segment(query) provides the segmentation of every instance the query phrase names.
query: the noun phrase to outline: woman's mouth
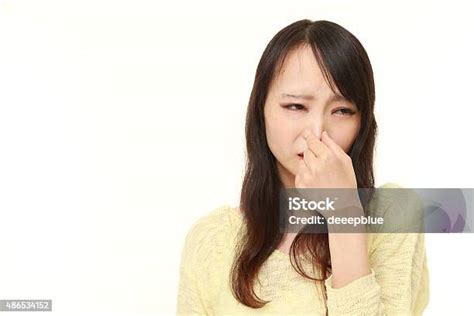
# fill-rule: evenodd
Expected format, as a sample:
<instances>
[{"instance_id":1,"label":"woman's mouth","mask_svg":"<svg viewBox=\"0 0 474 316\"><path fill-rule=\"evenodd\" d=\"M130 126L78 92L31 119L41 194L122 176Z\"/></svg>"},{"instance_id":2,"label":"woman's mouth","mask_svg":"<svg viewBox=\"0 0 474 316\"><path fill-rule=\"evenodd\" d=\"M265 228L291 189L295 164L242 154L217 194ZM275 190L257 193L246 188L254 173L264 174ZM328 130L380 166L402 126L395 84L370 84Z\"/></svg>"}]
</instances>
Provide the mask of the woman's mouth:
<instances>
[{"instance_id":1,"label":"woman's mouth","mask_svg":"<svg viewBox=\"0 0 474 316\"><path fill-rule=\"evenodd\" d=\"M304 157L303 153L299 153L301 154L298 154L299 158L300 159L304 159Z\"/></svg>"}]
</instances>

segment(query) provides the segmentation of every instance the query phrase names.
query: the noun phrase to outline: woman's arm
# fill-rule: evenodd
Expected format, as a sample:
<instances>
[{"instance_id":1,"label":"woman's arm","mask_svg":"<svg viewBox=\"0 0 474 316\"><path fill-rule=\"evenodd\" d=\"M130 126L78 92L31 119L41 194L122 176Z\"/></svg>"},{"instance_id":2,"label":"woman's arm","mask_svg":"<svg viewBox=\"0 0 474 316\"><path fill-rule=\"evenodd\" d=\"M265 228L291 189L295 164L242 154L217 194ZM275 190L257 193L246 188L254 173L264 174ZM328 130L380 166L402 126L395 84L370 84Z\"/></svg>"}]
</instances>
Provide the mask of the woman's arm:
<instances>
[{"instance_id":1,"label":"woman's arm","mask_svg":"<svg viewBox=\"0 0 474 316\"><path fill-rule=\"evenodd\" d=\"M421 315L429 300L429 275L427 264L424 233L333 233L329 224L329 238L332 266L332 274L325 283L328 296L327 306L330 315ZM378 193L377 197L368 209L369 213L389 219L404 212L405 216L409 216L407 210L417 210L420 206L420 202L416 195L408 193L401 203L390 194L386 195L384 189L401 187L393 184L385 184Z\"/></svg>"},{"instance_id":2,"label":"woman's arm","mask_svg":"<svg viewBox=\"0 0 474 316\"><path fill-rule=\"evenodd\" d=\"M199 262L197 256L197 245L195 242L197 235L196 227L195 225L187 234L182 252L179 273L179 284L177 300L177 310L176 315L203 315L207 314L204 300L205 296L196 277L196 273L200 272Z\"/></svg>"},{"instance_id":3,"label":"woman's arm","mask_svg":"<svg viewBox=\"0 0 474 316\"><path fill-rule=\"evenodd\" d=\"M213 285L209 277L209 267L212 261L211 252L213 250L211 241L216 239L218 230L215 224L215 215L211 214L200 218L194 223L187 233L182 251L179 272L179 286L177 300L177 311L176 315L204 315L211 314L211 307L210 298L212 294L208 287L204 286L207 284ZM207 282L202 281L207 279Z\"/></svg>"},{"instance_id":4,"label":"woman's arm","mask_svg":"<svg viewBox=\"0 0 474 316\"><path fill-rule=\"evenodd\" d=\"M332 283L333 288L340 288L359 278L367 275L371 273L370 268L368 252L368 241L367 234L363 233L333 233L329 232L328 237L331 257L332 271L333 278Z\"/></svg>"},{"instance_id":5,"label":"woman's arm","mask_svg":"<svg viewBox=\"0 0 474 316\"><path fill-rule=\"evenodd\" d=\"M371 247L366 232L362 231L337 233L341 227L328 225L329 248L331 253L332 275L325 282L328 297L327 304L329 315L407 315L420 314L428 302L428 274L426 264L424 242L424 234L410 233L403 234L397 233L379 234L374 238L376 247ZM357 182L351 159L325 131L320 141L311 131L306 131L304 135L308 145L307 149L304 153L304 164L300 164L295 179L295 188L340 188L357 189ZM388 203L388 208L392 215L398 213L394 205L410 209L409 205L392 204ZM357 210L349 208L348 212L362 213L361 209ZM381 211L384 205L379 204L376 211ZM347 206L352 205L350 196Z\"/></svg>"},{"instance_id":6,"label":"woman's arm","mask_svg":"<svg viewBox=\"0 0 474 316\"><path fill-rule=\"evenodd\" d=\"M429 279L424 242L424 234L414 233L389 233L385 234L374 234L373 246L369 249L370 273L354 280L341 287L334 286L335 273L328 278L325 282L328 297L327 304L329 315L421 315L429 300ZM353 278L341 272L337 278Z\"/></svg>"}]
</instances>

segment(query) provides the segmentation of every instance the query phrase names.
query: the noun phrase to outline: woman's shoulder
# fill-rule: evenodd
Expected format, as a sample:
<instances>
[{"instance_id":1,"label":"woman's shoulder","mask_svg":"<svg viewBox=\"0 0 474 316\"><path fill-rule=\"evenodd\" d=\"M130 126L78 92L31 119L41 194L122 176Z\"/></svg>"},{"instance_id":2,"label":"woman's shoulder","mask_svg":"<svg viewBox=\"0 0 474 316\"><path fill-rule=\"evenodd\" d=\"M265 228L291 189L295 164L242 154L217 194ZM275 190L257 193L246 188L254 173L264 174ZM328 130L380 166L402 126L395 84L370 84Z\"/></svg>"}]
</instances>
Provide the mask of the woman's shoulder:
<instances>
[{"instance_id":1,"label":"woman's shoulder","mask_svg":"<svg viewBox=\"0 0 474 316\"><path fill-rule=\"evenodd\" d=\"M402 243L405 247L411 247L415 244L424 244L424 235L421 228L423 223L419 218L422 210L423 205L419 195L413 190L394 182L387 182L376 188L376 192L373 199L370 204L368 212L371 216L378 217L382 217L384 221L383 229L378 230L374 228L373 232L368 234L369 238L369 248L374 252L377 248L390 247L400 247Z\"/></svg>"},{"instance_id":2,"label":"woman's shoulder","mask_svg":"<svg viewBox=\"0 0 474 316\"><path fill-rule=\"evenodd\" d=\"M414 189L404 187L397 183L391 182L387 182L375 189L375 193L369 205L369 214L375 216L382 216L388 219L391 217L400 216L414 216L420 214L417 212L410 212L413 210L419 211L422 204L421 198Z\"/></svg>"},{"instance_id":3,"label":"woman's shoulder","mask_svg":"<svg viewBox=\"0 0 474 316\"><path fill-rule=\"evenodd\" d=\"M192 223L187 232L181 254L180 271L183 284L183 287L190 288L196 286L204 299L211 301L217 296L219 291L221 282L226 277L229 265L232 261L234 248L233 245L233 237L239 226L238 222L239 220L238 215L235 209L226 204L217 207L205 213Z\"/></svg>"},{"instance_id":4,"label":"woman's shoulder","mask_svg":"<svg viewBox=\"0 0 474 316\"><path fill-rule=\"evenodd\" d=\"M385 183L379 186L379 188L401 188L403 187L399 184L394 182L385 182Z\"/></svg>"},{"instance_id":5,"label":"woman's shoulder","mask_svg":"<svg viewBox=\"0 0 474 316\"><path fill-rule=\"evenodd\" d=\"M202 234L207 236L211 235L215 235L221 233L227 233L231 230L236 228L239 224L239 217L241 217L239 209L236 207L232 207L228 204L223 204L209 211L195 220L188 232L188 235L198 235Z\"/></svg>"},{"instance_id":6,"label":"woman's shoulder","mask_svg":"<svg viewBox=\"0 0 474 316\"><path fill-rule=\"evenodd\" d=\"M208 256L212 253L221 253L230 249L236 235L240 227L241 220L237 210L228 204L224 204L217 207L206 213L195 220L187 232L183 252L190 254L194 258L204 257Z\"/></svg>"}]
</instances>

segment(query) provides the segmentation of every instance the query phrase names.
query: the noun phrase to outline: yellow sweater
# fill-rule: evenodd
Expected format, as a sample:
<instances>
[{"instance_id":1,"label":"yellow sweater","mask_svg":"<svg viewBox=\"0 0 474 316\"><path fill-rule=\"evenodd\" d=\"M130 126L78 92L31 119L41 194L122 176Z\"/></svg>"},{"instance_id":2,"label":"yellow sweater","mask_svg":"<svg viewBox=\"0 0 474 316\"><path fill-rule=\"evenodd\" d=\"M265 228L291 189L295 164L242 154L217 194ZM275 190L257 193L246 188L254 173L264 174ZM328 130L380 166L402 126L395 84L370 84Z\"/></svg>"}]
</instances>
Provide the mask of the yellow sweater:
<instances>
[{"instance_id":1,"label":"yellow sweater","mask_svg":"<svg viewBox=\"0 0 474 316\"><path fill-rule=\"evenodd\" d=\"M254 309L241 304L233 297L229 284L229 275L234 255L234 244L239 235L239 228L244 223L242 215L228 205L222 205L201 218L193 224L186 237L181 259L179 288L177 302L177 315L327 315L356 315L421 315L429 301L429 276L424 241L424 234L410 233L377 233L369 234L369 257L371 265L371 273L337 289L332 288L332 274L325 282L327 302L319 294L321 285L299 275L291 265L289 256L276 249L262 267L259 273L260 285L254 287L259 298L272 301L262 308Z\"/></svg>"}]
</instances>

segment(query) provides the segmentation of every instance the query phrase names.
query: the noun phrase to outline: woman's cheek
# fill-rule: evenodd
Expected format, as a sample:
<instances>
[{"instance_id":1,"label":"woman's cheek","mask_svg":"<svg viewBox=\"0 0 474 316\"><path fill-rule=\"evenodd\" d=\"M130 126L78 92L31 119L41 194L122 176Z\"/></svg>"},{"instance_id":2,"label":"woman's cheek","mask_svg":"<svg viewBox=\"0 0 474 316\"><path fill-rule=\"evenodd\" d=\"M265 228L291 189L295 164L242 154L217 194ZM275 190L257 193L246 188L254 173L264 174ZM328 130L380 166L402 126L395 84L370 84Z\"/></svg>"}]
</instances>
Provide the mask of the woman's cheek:
<instances>
[{"instance_id":1,"label":"woman's cheek","mask_svg":"<svg viewBox=\"0 0 474 316\"><path fill-rule=\"evenodd\" d=\"M271 149L274 155L280 158L284 153L285 144L287 135L283 129L276 127L279 125L274 125L271 129L270 127L270 132L268 136L270 140L271 144Z\"/></svg>"},{"instance_id":2,"label":"woman's cheek","mask_svg":"<svg viewBox=\"0 0 474 316\"><path fill-rule=\"evenodd\" d=\"M356 136L353 131L349 131L345 134L339 134L341 133L335 134L331 134L329 131L329 134L336 143L337 144L338 144L347 154Z\"/></svg>"},{"instance_id":3,"label":"woman's cheek","mask_svg":"<svg viewBox=\"0 0 474 316\"><path fill-rule=\"evenodd\" d=\"M277 128L277 124L274 122L269 121L267 126L266 133L267 142L271 152L278 159L281 155L280 151L282 146L280 145L281 139L281 131Z\"/></svg>"},{"instance_id":4,"label":"woman's cheek","mask_svg":"<svg viewBox=\"0 0 474 316\"><path fill-rule=\"evenodd\" d=\"M281 162L282 162L291 156L291 148L294 148L294 144L291 143L291 138L292 132L290 128L286 125L281 122L272 122L277 124L272 124L268 126L267 135L268 144L273 155Z\"/></svg>"}]
</instances>

